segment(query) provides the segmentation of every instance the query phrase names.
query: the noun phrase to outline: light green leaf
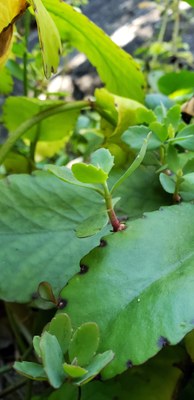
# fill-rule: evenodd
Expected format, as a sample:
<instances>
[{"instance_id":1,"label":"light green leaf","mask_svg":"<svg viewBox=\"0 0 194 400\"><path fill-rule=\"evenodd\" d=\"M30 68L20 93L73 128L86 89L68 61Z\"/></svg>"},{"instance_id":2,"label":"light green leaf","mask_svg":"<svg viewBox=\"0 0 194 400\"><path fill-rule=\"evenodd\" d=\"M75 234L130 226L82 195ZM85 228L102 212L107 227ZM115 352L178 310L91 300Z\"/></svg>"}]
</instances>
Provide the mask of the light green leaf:
<instances>
[{"instance_id":1,"label":"light green leaf","mask_svg":"<svg viewBox=\"0 0 194 400\"><path fill-rule=\"evenodd\" d=\"M102 169L94 166L90 164L91 165L89 165L82 163L77 163L72 166L72 171L75 178L79 181L83 183L92 184L101 184L105 183L108 178L108 174Z\"/></svg>"},{"instance_id":2,"label":"light green leaf","mask_svg":"<svg viewBox=\"0 0 194 400\"><path fill-rule=\"evenodd\" d=\"M64 355L67 352L72 334L71 320L67 314L59 314L52 318L47 330L50 334L55 336L57 339Z\"/></svg>"},{"instance_id":3,"label":"light green leaf","mask_svg":"<svg viewBox=\"0 0 194 400\"><path fill-rule=\"evenodd\" d=\"M186 334L193 329L194 301L193 293L194 287L194 266L193 237L194 233L191 221L194 217L194 205L184 203L180 205L167 207L158 211L145 214L144 218L130 221L128 228L121 232L104 237L106 246L96 248L81 261L88 267L88 273L72 279L67 287L63 289L62 296L68 300L67 311L71 318L74 325L79 326L82 322L94 321L99 325L101 336L101 343L99 351L105 351L109 346L115 354L115 359L103 372L104 377L109 378L121 373L126 369L129 361L134 365L141 364L158 352L168 343L173 345L181 341ZM84 307L77 308L77 298ZM185 236L187 240L183 240Z\"/></svg>"},{"instance_id":4,"label":"light green leaf","mask_svg":"<svg viewBox=\"0 0 194 400\"><path fill-rule=\"evenodd\" d=\"M91 156L91 163L98 168L100 168L105 172L106 172L108 175L111 170L114 164L114 158L108 150L104 148L103 148L96 150Z\"/></svg>"},{"instance_id":5,"label":"light green leaf","mask_svg":"<svg viewBox=\"0 0 194 400\"><path fill-rule=\"evenodd\" d=\"M120 96L131 98L138 101L143 102L144 96L144 88L145 84L143 75L138 65L131 56L121 49L98 27L90 21L82 14L78 12L66 3L55 0L42 0L45 6L53 18L59 30L61 36L63 40L68 40L69 43L87 56L90 62L96 67L100 77L105 84L108 90Z\"/></svg>"},{"instance_id":6,"label":"light green leaf","mask_svg":"<svg viewBox=\"0 0 194 400\"><path fill-rule=\"evenodd\" d=\"M110 350L107 351L101 354L96 355L88 366L87 368L88 370L87 374L82 377L75 382L78 385L83 385L89 382L90 381L102 371L104 367L105 367L112 361L114 357L114 353Z\"/></svg>"},{"instance_id":7,"label":"light green leaf","mask_svg":"<svg viewBox=\"0 0 194 400\"><path fill-rule=\"evenodd\" d=\"M38 380L47 380L47 376L42 366L42 365L32 362L23 361L21 362L15 362L13 366L16 371L21 374L31 379Z\"/></svg>"},{"instance_id":8,"label":"light green leaf","mask_svg":"<svg viewBox=\"0 0 194 400\"><path fill-rule=\"evenodd\" d=\"M55 107L60 107L64 102L60 101L44 100L22 97L9 97L6 101L3 107L3 120L6 127L11 133L19 127L22 123L28 120L38 113L44 110ZM56 141L64 138L65 136L68 139L76 123L80 110L69 110L49 117L45 119L26 132L23 137L31 140L31 141L38 137L38 140L45 141ZM17 113L13 111L17 109Z\"/></svg>"},{"instance_id":9,"label":"light green leaf","mask_svg":"<svg viewBox=\"0 0 194 400\"><path fill-rule=\"evenodd\" d=\"M33 346L36 353L39 358L41 358L40 342L40 336L37 335L33 337Z\"/></svg>"},{"instance_id":10,"label":"light green leaf","mask_svg":"<svg viewBox=\"0 0 194 400\"><path fill-rule=\"evenodd\" d=\"M55 389L60 387L64 382L65 376L65 374L63 370L63 354L58 341L56 337L45 331L42 336L40 340L40 344L41 356L43 364L44 369L47 375L49 382Z\"/></svg>"},{"instance_id":11,"label":"light green leaf","mask_svg":"<svg viewBox=\"0 0 194 400\"><path fill-rule=\"evenodd\" d=\"M176 132L178 128L181 121L181 108L179 104L176 104L167 111L167 114L165 120L165 124L167 127L171 124L174 129L175 133Z\"/></svg>"},{"instance_id":12,"label":"light green leaf","mask_svg":"<svg viewBox=\"0 0 194 400\"><path fill-rule=\"evenodd\" d=\"M161 173L159 177L160 182L164 190L168 193L174 194L173 193L175 192L175 188L176 186L174 178L171 176L166 175L165 173Z\"/></svg>"},{"instance_id":13,"label":"light green leaf","mask_svg":"<svg viewBox=\"0 0 194 400\"><path fill-rule=\"evenodd\" d=\"M116 135L119 136L129 127L137 124L148 123L155 120L155 116L152 110L147 109L147 108L137 101L114 95L103 88L104 89L98 89L95 91L96 103L97 107L103 108L111 118L112 123L113 125L109 131L102 131L105 136L112 136Z\"/></svg>"},{"instance_id":14,"label":"light green leaf","mask_svg":"<svg viewBox=\"0 0 194 400\"><path fill-rule=\"evenodd\" d=\"M166 124L161 124L160 122L156 121L152 122L149 126L150 130L154 132L163 143L167 138L168 136L168 131L165 125Z\"/></svg>"},{"instance_id":15,"label":"light green leaf","mask_svg":"<svg viewBox=\"0 0 194 400\"><path fill-rule=\"evenodd\" d=\"M37 24L39 37L40 45L42 52L44 71L46 78L49 79L52 73L56 73L59 63L59 59L61 51L61 42L58 30L53 20L50 15L45 8L41 0L28 0L32 6L36 20Z\"/></svg>"},{"instance_id":16,"label":"light green leaf","mask_svg":"<svg viewBox=\"0 0 194 400\"><path fill-rule=\"evenodd\" d=\"M6 95L7 94L11 93L13 89L13 80L11 75L9 71L6 67L5 67L0 70L0 94Z\"/></svg>"},{"instance_id":17,"label":"light green leaf","mask_svg":"<svg viewBox=\"0 0 194 400\"><path fill-rule=\"evenodd\" d=\"M63 368L66 374L73 378L77 378L81 377L87 373L88 371L85 369L77 365L72 365L65 363L63 364Z\"/></svg>"},{"instance_id":18,"label":"light green leaf","mask_svg":"<svg viewBox=\"0 0 194 400\"><path fill-rule=\"evenodd\" d=\"M0 284L0 298L9 301L28 302L37 297L38 284L43 281L52 282L53 293L57 296L64 285L73 275L80 272L79 262L81 258L99 243L102 233L89 238L77 239L75 230L79 222L102 210L102 197L92 191L88 197L88 189L80 188L65 183L46 173L37 173L31 176L25 175L8 176L5 180L0 180L0 261L0 273L1 277ZM107 232L111 229L107 227L103 232ZM29 279L26 285L26 275Z\"/></svg>"},{"instance_id":19,"label":"light green leaf","mask_svg":"<svg viewBox=\"0 0 194 400\"><path fill-rule=\"evenodd\" d=\"M100 335L99 334L99 330L97 324L92 322L87 322L89 323L82 324L75 332L71 340L69 348L69 358L72 364L75 359L76 359L78 365L83 366L87 366L90 362L93 356L95 355L98 348Z\"/></svg>"}]
</instances>

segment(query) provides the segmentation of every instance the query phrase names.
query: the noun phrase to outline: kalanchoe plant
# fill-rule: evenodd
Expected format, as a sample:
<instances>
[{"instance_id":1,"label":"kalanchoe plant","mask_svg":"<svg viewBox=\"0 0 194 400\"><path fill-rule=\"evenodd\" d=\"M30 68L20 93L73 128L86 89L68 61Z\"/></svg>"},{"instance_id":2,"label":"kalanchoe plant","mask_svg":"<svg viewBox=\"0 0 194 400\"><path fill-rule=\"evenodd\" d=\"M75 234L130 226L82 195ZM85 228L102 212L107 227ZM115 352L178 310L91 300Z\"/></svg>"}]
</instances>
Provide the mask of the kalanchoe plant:
<instances>
[{"instance_id":1,"label":"kalanchoe plant","mask_svg":"<svg viewBox=\"0 0 194 400\"><path fill-rule=\"evenodd\" d=\"M110 349L101 354L97 354L100 336L99 329L96 323L91 322L85 323L73 331L70 319L68 315L58 313L45 328L41 336L34 336L33 341L34 350L39 361L39 363L23 361L21 362L15 362L14 367L19 373L34 380L48 380L51 386L56 389L60 387L66 382L67 384L72 383L73 385L80 386L92 380L106 366L113 360L114 354Z\"/></svg>"},{"instance_id":2,"label":"kalanchoe plant","mask_svg":"<svg viewBox=\"0 0 194 400\"><path fill-rule=\"evenodd\" d=\"M131 165L125 172L114 184L110 190L107 183L109 176L109 174L114 164L114 158L108 150L103 148L98 150L91 155L91 164L80 163L76 163L72 166L71 170L67 167L58 167L53 165L49 165L45 168L60 179L71 184L87 188L95 191L103 197L106 208L106 214L103 209L101 215L91 217L78 227L77 232L78 237L85 237L94 234L99 230L101 230L103 226L107 224L107 215L112 226L114 232L124 230L126 227L124 223L119 221L114 210L114 204L119 200L112 198L113 192L139 167L145 155L150 134L145 138L139 153Z\"/></svg>"}]
</instances>

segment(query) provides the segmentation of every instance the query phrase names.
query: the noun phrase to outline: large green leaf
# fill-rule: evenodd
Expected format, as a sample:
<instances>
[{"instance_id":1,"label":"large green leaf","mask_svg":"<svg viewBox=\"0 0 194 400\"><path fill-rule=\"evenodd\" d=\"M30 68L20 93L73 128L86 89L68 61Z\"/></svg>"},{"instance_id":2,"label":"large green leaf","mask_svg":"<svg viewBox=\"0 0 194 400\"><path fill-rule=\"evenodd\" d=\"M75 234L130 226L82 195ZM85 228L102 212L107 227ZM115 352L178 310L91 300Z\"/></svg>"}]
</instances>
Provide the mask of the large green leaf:
<instances>
[{"instance_id":1,"label":"large green leaf","mask_svg":"<svg viewBox=\"0 0 194 400\"><path fill-rule=\"evenodd\" d=\"M31 118L37 113L50 108L59 106L65 102L59 101L55 101L49 100L43 101L39 99L30 98L22 97L9 97L5 103L3 109L3 117L4 123L8 130L11 132L17 129L19 125ZM73 129L75 125L80 111L78 110L68 110L68 112L63 112L63 113L51 116L43 120L43 121L26 132L23 137L29 138L31 140L37 139L43 141L54 141L59 140L70 134Z\"/></svg>"},{"instance_id":2,"label":"large green leaf","mask_svg":"<svg viewBox=\"0 0 194 400\"><path fill-rule=\"evenodd\" d=\"M94 246L98 245L102 233L91 238L77 239L75 231L77 224L95 213L102 212L102 200L98 194L91 191L88 197L88 189L80 188L67 184L52 176L45 173L38 173L32 176L24 175L12 176L0 181L0 271L1 276L0 285L0 298L10 301L26 302L31 300L41 281L48 281L52 285L55 295L73 275L80 271L79 263L81 258L91 250Z\"/></svg>"},{"instance_id":3,"label":"large green leaf","mask_svg":"<svg viewBox=\"0 0 194 400\"><path fill-rule=\"evenodd\" d=\"M144 79L141 71L138 65L131 56L121 49L98 27L90 21L82 14L75 11L72 7L65 3L57 0L44 0L43 3L53 18L63 39L69 41L71 45L75 47L80 51L86 54L91 63L95 66L102 80L106 85L107 89L118 95L131 98L136 100L142 102L144 97Z\"/></svg>"},{"instance_id":4,"label":"large green leaf","mask_svg":"<svg viewBox=\"0 0 194 400\"><path fill-rule=\"evenodd\" d=\"M121 232L110 235L104 238L103 246L95 249L82 260L83 265L87 266L85 274L73 278L60 294L67 303L66 310L75 326L87 321L94 321L100 326L101 340L100 352L110 347L115 354L115 360L104 370L104 376L109 378L124 371L128 364L138 364L142 363L155 354L168 343L176 344L193 328L194 322L194 253L193 248L194 232L191 223L194 217L194 206L189 204L184 204L177 206L167 207L158 211L145 214L145 217L130 222L127 229ZM78 307L78 302L83 306Z\"/></svg>"}]
</instances>

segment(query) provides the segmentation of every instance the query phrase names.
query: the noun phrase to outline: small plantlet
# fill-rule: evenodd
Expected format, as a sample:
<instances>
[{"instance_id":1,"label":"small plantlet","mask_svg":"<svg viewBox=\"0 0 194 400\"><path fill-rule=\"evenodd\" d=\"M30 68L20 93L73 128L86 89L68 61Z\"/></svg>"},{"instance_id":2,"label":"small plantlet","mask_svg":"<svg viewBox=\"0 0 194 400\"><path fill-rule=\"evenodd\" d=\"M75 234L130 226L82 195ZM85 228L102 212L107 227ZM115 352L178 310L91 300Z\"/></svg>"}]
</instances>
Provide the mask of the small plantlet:
<instances>
[{"instance_id":1,"label":"small plantlet","mask_svg":"<svg viewBox=\"0 0 194 400\"><path fill-rule=\"evenodd\" d=\"M113 192L139 167L145 155L150 135L150 132L144 141L140 151L133 162L123 175L115 182L111 189L109 189L108 182L109 174L114 166L114 158L108 150L103 148L98 150L91 155L91 164L77 163L72 166L71 170L66 167L59 167L52 165L46 165L46 170L50 172L65 182L74 185L87 188L95 191L103 197L106 209L106 213L102 209L102 214L99 216L95 215L91 217L83 223L77 228L77 237L85 237L95 233L107 224L107 215L112 226L114 233L126 229L126 225L119 221L114 210L114 205L119 200L112 197Z\"/></svg>"},{"instance_id":2,"label":"small plantlet","mask_svg":"<svg viewBox=\"0 0 194 400\"><path fill-rule=\"evenodd\" d=\"M30 362L15 362L14 367L19 373L33 380L48 380L50 384L53 388L57 389L66 383L77 386L81 386L90 381L105 367L114 359L114 353L110 350L100 354L96 354L98 349L100 336L98 327L96 323L90 322L83 324L73 332L69 315L58 313L45 328L41 336L34 336L33 341L34 350L40 363Z\"/></svg>"}]
</instances>

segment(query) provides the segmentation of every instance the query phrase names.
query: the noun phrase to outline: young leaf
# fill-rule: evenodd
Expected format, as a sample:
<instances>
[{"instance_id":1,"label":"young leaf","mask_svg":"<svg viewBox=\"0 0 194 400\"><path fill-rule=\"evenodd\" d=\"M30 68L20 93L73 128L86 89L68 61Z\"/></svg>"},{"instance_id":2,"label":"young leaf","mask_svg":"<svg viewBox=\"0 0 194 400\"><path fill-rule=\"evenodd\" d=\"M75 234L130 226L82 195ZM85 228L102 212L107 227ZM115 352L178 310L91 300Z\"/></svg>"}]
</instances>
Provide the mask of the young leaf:
<instances>
[{"instance_id":1,"label":"young leaf","mask_svg":"<svg viewBox=\"0 0 194 400\"><path fill-rule=\"evenodd\" d=\"M92 184L102 184L106 182L108 178L108 174L101 169L92 165L88 165L83 163L77 163L72 166L72 171L75 178L79 181L83 183Z\"/></svg>"},{"instance_id":2,"label":"young leaf","mask_svg":"<svg viewBox=\"0 0 194 400\"><path fill-rule=\"evenodd\" d=\"M127 170L118 180L113 186L111 190L111 193L122 184L122 182L130 176L140 165L143 160L146 153L147 148L149 139L151 134L151 132L148 134L146 139L144 139L143 144L140 150L139 154L138 154L133 162Z\"/></svg>"},{"instance_id":3,"label":"young leaf","mask_svg":"<svg viewBox=\"0 0 194 400\"><path fill-rule=\"evenodd\" d=\"M41 282L38 287L38 293L39 295L43 300L51 302L56 303L56 301L55 297L53 293L53 290L49 282L43 281L45 282Z\"/></svg>"},{"instance_id":4,"label":"young leaf","mask_svg":"<svg viewBox=\"0 0 194 400\"><path fill-rule=\"evenodd\" d=\"M99 149L93 153L92 152L91 159L91 163L98 168L100 168L105 172L106 172L108 175L111 170L114 164L114 158L108 150L104 148L100 148L102 149Z\"/></svg>"},{"instance_id":5,"label":"young leaf","mask_svg":"<svg viewBox=\"0 0 194 400\"><path fill-rule=\"evenodd\" d=\"M99 189L93 185L85 184L77 179L75 177L70 169L64 166L63 167L59 167L51 164L52 165L47 165L43 168L46 170L50 172L63 181L68 183L74 185L86 188L96 190L94 191L99 191Z\"/></svg>"},{"instance_id":6,"label":"young leaf","mask_svg":"<svg viewBox=\"0 0 194 400\"><path fill-rule=\"evenodd\" d=\"M105 367L112 361L114 357L114 353L110 350L107 351L101 354L96 355L91 362L87 367L88 371L87 374L82 377L75 382L76 385L82 385L87 383L93 379L93 378L99 374L101 370Z\"/></svg>"},{"instance_id":7,"label":"young leaf","mask_svg":"<svg viewBox=\"0 0 194 400\"><path fill-rule=\"evenodd\" d=\"M175 192L175 188L176 186L174 178L171 176L169 176L163 173L161 173L159 177L160 182L164 190L168 193L174 194L173 193Z\"/></svg>"},{"instance_id":8,"label":"young leaf","mask_svg":"<svg viewBox=\"0 0 194 400\"><path fill-rule=\"evenodd\" d=\"M71 363L75 358L77 361L78 365L83 366L85 366L89 364L92 358L95 354L97 350L99 343L99 330L97 324L92 322L87 322L89 323L82 324L75 332L72 338L69 348L69 356Z\"/></svg>"},{"instance_id":9,"label":"young leaf","mask_svg":"<svg viewBox=\"0 0 194 400\"><path fill-rule=\"evenodd\" d=\"M49 79L52 73L56 73L58 68L60 53L61 55L61 42L58 30L53 20L40 0L28 0L32 6L34 11L37 24L40 44L42 52L44 71L46 78Z\"/></svg>"},{"instance_id":10,"label":"young leaf","mask_svg":"<svg viewBox=\"0 0 194 400\"><path fill-rule=\"evenodd\" d=\"M41 355L40 342L41 337L37 335L33 337L33 346L36 353L39 358L41 358Z\"/></svg>"},{"instance_id":11,"label":"young leaf","mask_svg":"<svg viewBox=\"0 0 194 400\"><path fill-rule=\"evenodd\" d=\"M40 342L41 356L45 372L46 372L48 379L50 383L55 389L60 387L63 383L65 378L65 375L63 369L63 354L57 338L46 331L45 331L42 336Z\"/></svg>"},{"instance_id":12,"label":"young leaf","mask_svg":"<svg viewBox=\"0 0 194 400\"><path fill-rule=\"evenodd\" d=\"M72 333L71 321L68 315L66 314L57 314L51 321L48 328L48 332L56 337L64 355L67 352L69 345Z\"/></svg>"},{"instance_id":13,"label":"young leaf","mask_svg":"<svg viewBox=\"0 0 194 400\"><path fill-rule=\"evenodd\" d=\"M89 371L77 365L73 365L65 363L63 365L63 368L66 374L70 376L72 378L77 378L81 377L87 373Z\"/></svg>"},{"instance_id":14,"label":"young leaf","mask_svg":"<svg viewBox=\"0 0 194 400\"><path fill-rule=\"evenodd\" d=\"M29 378L36 380L47 380L47 376L42 365L32 362L22 361L24 362L15 362L13 366L16 371L21 374Z\"/></svg>"}]
</instances>

